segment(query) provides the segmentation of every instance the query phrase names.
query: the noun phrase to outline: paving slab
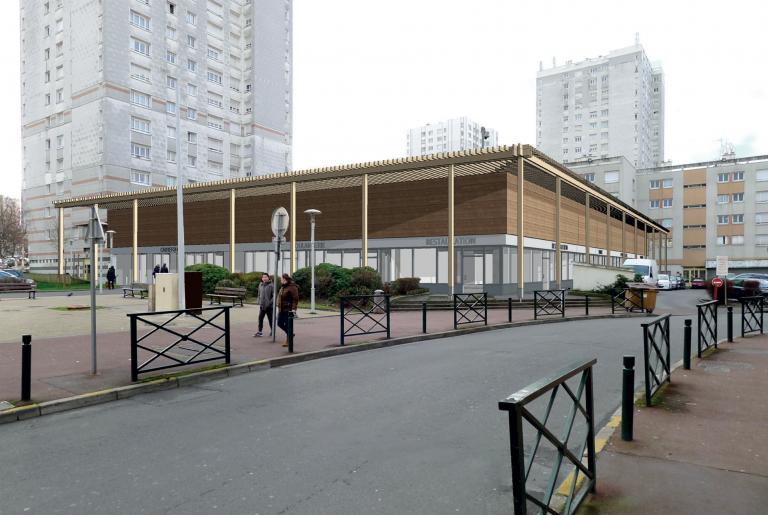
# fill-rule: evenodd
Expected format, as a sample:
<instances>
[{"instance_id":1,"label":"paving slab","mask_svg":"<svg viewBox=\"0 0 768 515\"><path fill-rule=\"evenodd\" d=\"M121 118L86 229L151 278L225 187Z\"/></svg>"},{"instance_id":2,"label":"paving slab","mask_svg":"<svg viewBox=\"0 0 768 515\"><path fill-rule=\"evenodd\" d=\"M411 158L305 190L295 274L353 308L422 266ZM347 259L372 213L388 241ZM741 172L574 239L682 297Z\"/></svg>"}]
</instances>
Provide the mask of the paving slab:
<instances>
[{"instance_id":1,"label":"paving slab","mask_svg":"<svg viewBox=\"0 0 768 515\"><path fill-rule=\"evenodd\" d=\"M579 514L608 513L634 514L671 513L687 514L730 513L764 513L768 512L768 376L768 335L738 339L732 344L721 344L719 350L701 360L694 360L691 370L677 369L672 375L672 382L661 391L659 406L636 408L634 422L634 442L623 442L616 432L598 458L598 493L581 507Z\"/></svg>"}]
</instances>

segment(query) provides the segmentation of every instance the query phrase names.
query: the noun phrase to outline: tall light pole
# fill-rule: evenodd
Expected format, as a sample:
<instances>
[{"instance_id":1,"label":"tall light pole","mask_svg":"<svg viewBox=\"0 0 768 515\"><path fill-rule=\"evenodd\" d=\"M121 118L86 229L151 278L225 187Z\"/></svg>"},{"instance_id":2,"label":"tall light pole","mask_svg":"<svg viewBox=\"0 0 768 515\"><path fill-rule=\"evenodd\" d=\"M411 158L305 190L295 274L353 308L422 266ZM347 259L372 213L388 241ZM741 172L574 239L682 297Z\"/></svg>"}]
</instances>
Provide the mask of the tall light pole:
<instances>
[{"instance_id":1,"label":"tall light pole","mask_svg":"<svg viewBox=\"0 0 768 515\"><path fill-rule=\"evenodd\" d=\"M308 209L303 211L310 216L310 256L311 278L311 299L310 314L316 314L315 305L315 232L316 216L321 214L321 211L316 209Z\"/></svg>"},{"instance_id":2,"label":"tall light pole","mask_svg":"<svg viewBox=\"0 0 768 515\"><path fill-rule=\"evenodd\" d=\"M178 80L176 86L176 115L175 120L176 130L176 158L177 168L176 191L177 215L177 262L178 284L178 309L183 311L186 307L185 302L185 246L184 223L183 194L183 184L184 180L183 173L181 150L180 111L181 107L180 102L181 96L180 92L181 84Z\"/></svg>"}]
</instances>

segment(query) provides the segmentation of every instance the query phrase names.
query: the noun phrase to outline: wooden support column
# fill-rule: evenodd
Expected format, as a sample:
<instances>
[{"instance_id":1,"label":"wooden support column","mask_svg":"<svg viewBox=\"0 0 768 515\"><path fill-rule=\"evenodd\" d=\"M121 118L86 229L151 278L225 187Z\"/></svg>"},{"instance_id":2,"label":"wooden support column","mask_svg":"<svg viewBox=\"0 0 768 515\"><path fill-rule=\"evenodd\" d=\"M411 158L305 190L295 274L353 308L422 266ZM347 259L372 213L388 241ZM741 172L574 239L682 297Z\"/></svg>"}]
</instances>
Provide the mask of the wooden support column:
<instances>
[{"instance_id":1,"label":"wooden support column","mask_svg":"<svg viewBox=\"0 0 768 515\"><path fill-rule=\"evenodd\" d=\"M230 231L229 240L230 238L230 273L235 273L236 261L236 252L235 248L236 242L236 189L232 188L230 191Z\"/></svg>"},{"instance_id":2,"label":"wooden support column","mask_svg":"<svg viewBox=\"0 0 768 515\"><path fill-rule=\"evenodd\" d=\"M64 243L64 208L59 208L58 213L58 265L59 263L58 270L59 275L64 275L65 273Z\"/></svg>"},{"instance_id":3,"label":"wooden support column","mask_svg":"<svg viewBox=\"0 0 768 515\"><path fill-rule=\"evenodd\" d=\"M133 219L132 228L133 232L132 239L132 282L139 282L138 257L138 199L133 199Z\"/></svg>"},{"instance_id":4,"label":"wooden support column","mask_svg":"<svg viewBox=\"0 0 768 515\"><path fill-rule=\"evenodd\" d=\"M644 250L643 255L644 253L644 257L648 258L649 254L648 249L649 249L648 244L648 227L647 223L644 223L644 244L645 242Z\"/></svg>"},{"instance_id":5,"label":"wooden support column","mask_svg":"<svg viewBox=\"0 0 768 515\"><path fill-rule=\"evenodd\" d=\"M363 174L362 191L362 211L361 215L362 219L362 239L361 252L362 266L367 267L368 265L368 174Z\"/></svg>"},{"instance_id":6,"label":"wooden support column","mask_svg":"<svg viewBox=\"0 0 768 515\"><path fill-rule=\"evenodd\" d=\"M290 214L289 212L290 220L289 224L290 230L290 271L291 275L296 272L297 266L296 237L296 226L297 222L296 213L296 190L297 182L291 182L290 195Z\"/></svg>"},{"instance_id":7,"label":"wooden support column","mask_svg":"<svg viewBox=\"0 0 768 515\"><path fill-rule=\"evenodd\" d=\"M585 264L591 264L590 232L590 194L586 192L585 197Z\"/></svg>"},{"instance_id":8,"label":"wooden support column","mask_svg":"<svg viewBox=\"0 0 768 515\"><path fill-rule=\"evenodd\" d=\"M606 244L607 260L606 262L607 266L612 266L611 251L611 205L606 203Z\"/></svg>"},{"instance_id":9,"label":"wooden support column","mask_svg":"<svg viewBox=\"0 0 768 515\"><path fill-rule=\"evenodd\" d=\"M633 240L633 252L636 258L637 258L639 254L638 251L638 243L637 239L638 221L636 215L634 218Z\"/></svg>"},{"instance_id":10,"label":"wooden support column","mask_svg":"<svg viewBox=\"0 0 768 515\"><path fill-rule=\"evenodd\" d=\"M622 257L625 258L627 257L626 240L626 212L622 210L622 215L621 219L622 219L621 242L621 249Z\"/></svg>"},{"instance_id":11,"label":"wooden support column","mask_svg":"<svg viewBox=\"0 0 768 515\"><path fill-rule=\"evenodd\" d=\"M518 156L517 161L517 269L519 296L519 300L522 301L525 293L525 284L524 269L525 261L524 257L525 251L525 244L524 240L525 236L524 225L524 159Z\"/></svg>"},{"instance_id":12,"label":"wooden support column","mask_svg":"<svg viewBox=\"0 0 768 515\"><path fill-rule=\"evenodd\" d=\"M454 223L455 207L455 174L454 165L450 163L448 174L448 261L448 285L450 294L454 295L455 283L455 227Z\"/></svg>"},{"instance_id":13,"label":"wooden support column","mask_svg":"<svg viewBox=\"0 0 768 515\"><path fill-rule=\"evenodd\" d=\"M562 276L561 225L561 180L559 177L555 179L555 193L556 197L555 202L555 276L558 290L562 288Z\"/></svg>"}]
</instances>

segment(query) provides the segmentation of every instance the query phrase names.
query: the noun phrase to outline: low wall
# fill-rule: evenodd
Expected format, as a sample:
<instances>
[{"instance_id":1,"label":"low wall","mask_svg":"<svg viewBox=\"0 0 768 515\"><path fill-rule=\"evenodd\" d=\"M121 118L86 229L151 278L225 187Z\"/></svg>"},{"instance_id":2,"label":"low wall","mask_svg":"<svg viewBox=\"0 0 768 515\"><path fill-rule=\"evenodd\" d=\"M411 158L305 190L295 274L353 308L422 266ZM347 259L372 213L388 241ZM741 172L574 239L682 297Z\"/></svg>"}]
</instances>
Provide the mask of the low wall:
<instances>
[{"instance_id":1,"label":"low wall","mask_svg":"<svg viewBox=\"0 0 768 515\"><path fill-rule=\"evenodd\" d=\"M627 279L632 280L634 274L633 270L626 268L601 266L597 265L590 265L582 263L573 263L573 289L580 290L593 290L606 285L613 284L619 274L624 275Z\"/></svg>"}]
</instances>

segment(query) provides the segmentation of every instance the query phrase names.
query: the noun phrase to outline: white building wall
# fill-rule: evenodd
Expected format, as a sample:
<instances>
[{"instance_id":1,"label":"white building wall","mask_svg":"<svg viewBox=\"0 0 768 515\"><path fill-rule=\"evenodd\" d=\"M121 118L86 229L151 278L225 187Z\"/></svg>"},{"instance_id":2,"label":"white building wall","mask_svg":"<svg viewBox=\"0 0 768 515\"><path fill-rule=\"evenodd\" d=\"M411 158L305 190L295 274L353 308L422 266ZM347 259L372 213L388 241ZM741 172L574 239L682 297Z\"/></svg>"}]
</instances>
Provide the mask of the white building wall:
<instances>
[{"instance_id":1,"label":"white building wall","mask_svg":"<svg viewBox=\"0 0 768 515\"><path fill-rule=\"evenodd\" d=\"M482 126L466 117L461 117L424 125L420 127L409 129L407 136L407 155L412 156L427 155L442 152L450 152L498 146L498 132L494 129L486 127L487 137L483 142L482 133Z\"/></svg>"}]
</instances>

